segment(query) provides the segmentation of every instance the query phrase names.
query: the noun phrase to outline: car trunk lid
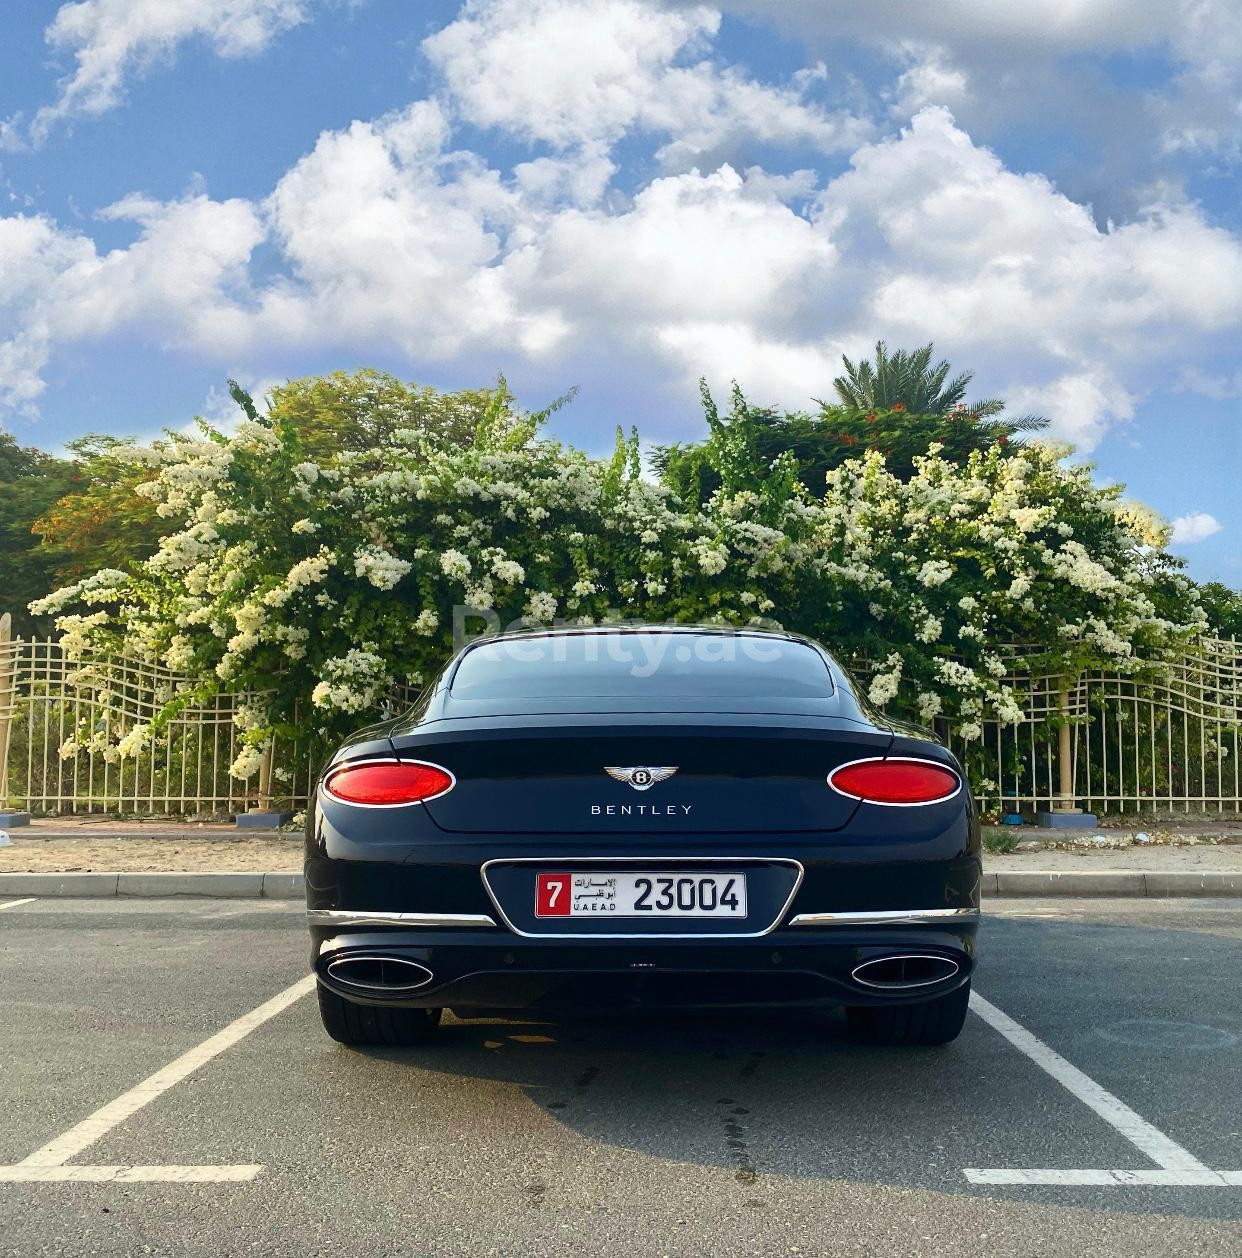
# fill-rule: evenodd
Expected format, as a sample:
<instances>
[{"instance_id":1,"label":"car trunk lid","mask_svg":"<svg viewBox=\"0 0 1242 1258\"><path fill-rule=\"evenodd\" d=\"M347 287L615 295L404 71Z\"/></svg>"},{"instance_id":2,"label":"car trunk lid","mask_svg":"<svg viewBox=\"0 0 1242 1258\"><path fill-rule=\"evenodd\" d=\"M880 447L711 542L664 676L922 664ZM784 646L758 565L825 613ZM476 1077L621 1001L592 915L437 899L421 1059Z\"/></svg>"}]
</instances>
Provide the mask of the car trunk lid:
<instances>
[{"instance_id":1,"label":"car trunk lid","mask_svg":"<svg viewBox=\"0 0 1242 1258\"><path fill-rule=\"evenodd\" d=\"M398 754L433 761L455 774L455 788L425 805L429 818L444 831L469 833L616 834L687 834L838 830L849 822L857 804L827 787L826 776L840 764L863 757L884 755L892 741L889 733L846 720L754 718L743 725L716 717L653 723L592 722L575 727L562 721L543 727L528 724L455 732L429 730L393 740Z\"/></svg>"}]
</instances>

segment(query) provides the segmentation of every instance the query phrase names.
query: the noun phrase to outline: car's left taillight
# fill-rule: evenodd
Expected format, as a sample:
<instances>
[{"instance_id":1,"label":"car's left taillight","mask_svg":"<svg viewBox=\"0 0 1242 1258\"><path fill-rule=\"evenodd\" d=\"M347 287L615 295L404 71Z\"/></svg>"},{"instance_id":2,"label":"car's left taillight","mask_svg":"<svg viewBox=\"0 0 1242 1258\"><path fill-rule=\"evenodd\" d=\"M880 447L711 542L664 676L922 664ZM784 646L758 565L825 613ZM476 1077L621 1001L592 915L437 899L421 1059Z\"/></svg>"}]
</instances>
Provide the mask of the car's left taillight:
<instances>
[{"instance_id":1,"label":"car's left taillight","mask_svg":"<svg viewBox=\"0 0 1242 1258\"><path fill-rule=\"evenodd\" d=\"M451 772L441 766L420 761L376 760L343 764L330 770L324 780L324 790L331 797L347 804L375 807L390 807L424 802L444 794L456 784Z\"/></svg>"}]
</instances>

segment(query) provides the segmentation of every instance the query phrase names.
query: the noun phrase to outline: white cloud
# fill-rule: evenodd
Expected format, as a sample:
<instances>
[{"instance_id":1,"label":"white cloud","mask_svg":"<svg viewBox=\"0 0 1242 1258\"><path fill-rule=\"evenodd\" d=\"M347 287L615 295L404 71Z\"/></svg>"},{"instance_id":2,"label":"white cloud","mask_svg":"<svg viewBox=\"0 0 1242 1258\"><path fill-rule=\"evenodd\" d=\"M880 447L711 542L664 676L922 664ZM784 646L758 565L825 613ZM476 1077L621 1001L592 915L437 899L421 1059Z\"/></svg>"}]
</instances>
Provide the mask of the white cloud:
<instances>
[{"instance_id":1,"label":"white cloud","mask_svg":"<svg viewBox=\"0 0 1242 1258\"><path fill-rule=\"evenodd\" d=\"M699 156L750 144L799 145L831 153L853 146L871 130L867 123L845 112L831 113L805 99L806 90L823 72L813 70L784 85L761 84L733 66L721 65L705 56L721 22L718 10L702 5L668 11L641 0L469 0L458 19L423 42L422 49L441 73L454 106L474 125L503 129L523 139L565 149L579 145L603 148L634 130L670 137L658 156L667 166L682 168Z\"/></svg>"},{"instance_id":2,"label":"white cloud","mask_svg":"<svg viewBox=\"0 0 1242 1258\"><path fill-rule=\"evenodd\" d=\"M515 165L514 180L521 197L531 205L552 208L569 205L584 208L595 207L602 201L610 181L618 168L604 152L593 146L586 146L573 156L544 156Z\"/></svg>"},{"instance_id":3,"label":"white cloud","mask_svg":"<svg viewBox=\"0 0 1242 1258\"><path fill-rule=\"evenodd\" d=\"M0 341L0 404L19 410L29 410L43 390L42 372L48 364L53 338L42 307L46 294L59 275L89 262L95 255L94 245L85 238L58 228L48 217L32 215L0 216L0 329L9 329Z\"/></svg>"},{"instance_id":4,"label":"white cloud","mask_svg":"<svg viewBox=\"0 0 1242 1258\"><path fill-rule=\"evenodd\" d=\"M1019 43L1032 50L1047 49L1069 52L1105 52L1146 47L1173 36L1193 0L1028 0L1021 4L999 4L992 0L939 0L934 4L911 4L906 0L835 0L831 5L791 4L784 0L718 0L723 9L766 19L810 41L852 36L881 44L896 37L945 45L984 46L1002 44L1011 50ZM1230 0L1196 0L1207 7L1227 5Z\"/></svg>"},{"instance_id":5,"label":"white cloud","mask_svg":"<svg viewBox=\"0 0 1242 1258\"><path fill-rule=\"evenodd\" d=\"M236 295L246 287L246 268L251 252L265 235L255 207L242 200L217 202L198 194L181 201L161 203L133 197L107 208L100 217L136 222L140 229L135 243L101 255L87 236L58 226L44 216L18 215L0 219L0 313L6 315L0 345L0 401L12 408L30 411L44 388L42 374L54 347L128 332L166 347L189 347L212 356L235 335L244 316Z\"/></svg>"},{"instance_id":6,"label":"white cloud","mask_svg":"<svg viewBox=\"0 0 1242 1258\"><path fill-rule=\"evenodd\" d=\"M1184 545L1199 542L1220 532L1223 526L1211 514L1204 512L1196 512L1178 517L1172 521L1172 529L1171 540L1174 545Z\"/></svg>"},{"instance_id":7,"label":"white cloud","mask_svg":"<svg viewBox=\"0 0 1242 1258\"><path fill-rule=\"evenodd\" d=\"M437 360L449 357L471 344L544 338L539 311L517 309L497 270L506 237L533 230L537 212L524 201L519 186L507 185L477 155L444 151L449 129L435 102L419 102L404 112L321 135L314 149L281 179L265 206L273 236L289 264L293 281L270 285L262 294L256 330L280 343L364 343L394 345L412 357Z\"/></svg>"},{"instance_id":8,"label":"white cloud","mask_svg":"<svg viewBox=\"0 0 1242 1258\"><path fill-rule=\"evenodd\" d=\"M592 141L618 139L637 122L657 82L680 53L696 48L717 32L719 13L700 5L680 12L664 12L635 0L478 0L467 4L459 18L423 42L422 49L443 75L448 89L465 116L478 126L500 127L559 148Z\"/></svg>"},{"instance_id":9,"label":"white cloud","mask_svg":"<svg viewBox=\"0 0 1242 1258\"><path fill-rule=\"evenodd\" d=\"M1197 367L1187 367L1183 371L1177 385L1179 391L1195 393L1215 401L1221 401L1242 398L1242 371L1236 371L1232 373L1216 372Z\"/></svg>"},{"instance_id":10,"label":"white cloud","mask_svg":"<svg viewBox=\"0 0 1242 1258\"><path fill-rule=\"evenodd\" d=\"M33 144L41 144L57 124L75 117L101 114L117 105L123 97L127 77L161 59L171 57L182 43L193 38L205 38L219 55L231 58L261 52L275 36L303 21L306 14L306 0L82 0L61 5L44 36L54 51L72 54L76 67L62 82L56 103L38 109L26 131L17 117L0 124L0 140L13 148L21 144L25 134Z\"/></svg>"},{"instance_id":11,"label":"white cloud","mask_svg":"<svg viewBox=\"0 0 1242 1258\"><path fill-rule=\"evenodd\" d=\"M1224 152L1236 158L1242 154L1242 8L1233 0L1203 0L1185 5L1172 43L1183 66L1171 89L1161 94L1157 110L1163 124L1165 145L1174 150L1200 150Z\"/></svg>"},{"instance_id":12,"label":"white cloud","mask_svg":"<svg viewBox=\"0 0 1242 1258\"><path fill-rule=\"evenodd\" d=\"M901 117L909 117L926 106L939 105L955 110L971 100L970 84L967 73L952 61L945 49L938 46L912 45L907 48L908 67L897 79L895 112Z\"/></svg>"},{"instance_id":13,"label":"white cloud","mask_svg":"<svg viewBox=\"0 0 1242 1258\"><path fill-rule=\"evenodd\" d=\"M1050 435L1071 442L1080 450L1089 452L1096 446L1109 428L1133 417L1136 397L1121 384L1117 377L1105 369L1073 372L1036 382L1020 378L1004 393L1011 414L1042 414L1051 420Z\"/></svg>"},{"instance_id":14,"label":"white cloud","mask_svg":"<svg viewBox=\"0 0 1242 1258\"><path fill-rule=\"evenodd\" d=\"M244 312L236 299L247 287L247 263L266 233L254 206L244 200L213 201L203 193L172 202L160 202L135 195L102 210L101 218L139 224L139 237L132 245L81 262L57 278L49 297L59 331L72 338L106 335L118 327L137 328L165 344L213 347L227 342L228 330Z\"/></svg>"},{"instance_id":15,"label":"white cloud","mask_svg":"<svg viewBox=\"0 0 1242 1258\"><path fill-rule=\"evenodd\" d=\"M1234 0L1026 0L1022 3L999 3L995 0L945 0L915 5L906 0L834 0L833 4L790 3L786 0L717 0L724 12L767 22L804 42L813 52L839 51L843 40L861 41L910 64L898 86L897 98L907 110L934 103L951 107L971 125L1002 116L1028 123L1033 109L1044 115L1064 109L1065 97L1080 98L1091 73L1081 58L1152 53L1166 56L1176 69L1170 84L1158 89L1134 89L1128 111L1108 111L1146 143L1154 128L1167 149L1214 150L1236 158L1242 154L1242 7ZM1097 84L1094 107L1101 105Z\"/></svg>"},{"instance_id":16,"label":"white cloud","mask_svg":"<svg viewBox=\"0 0 1242 1258\"><path fill-rule=\"evenodd\" d=\"M688 322L727 326L738 323L766 328L773 340L795 335L812 312L813 295L832 283L836 249L812 224L783 204L764 181L753 183L727 166L712 174L690 173L659 178L642 191L623 213L607 214L568 209L544 221L530 241L513 251L504 264L506 284L524 307L554 310L568 327L593 327L609 334L660 339Z\"/></svg>"}]
</instances>

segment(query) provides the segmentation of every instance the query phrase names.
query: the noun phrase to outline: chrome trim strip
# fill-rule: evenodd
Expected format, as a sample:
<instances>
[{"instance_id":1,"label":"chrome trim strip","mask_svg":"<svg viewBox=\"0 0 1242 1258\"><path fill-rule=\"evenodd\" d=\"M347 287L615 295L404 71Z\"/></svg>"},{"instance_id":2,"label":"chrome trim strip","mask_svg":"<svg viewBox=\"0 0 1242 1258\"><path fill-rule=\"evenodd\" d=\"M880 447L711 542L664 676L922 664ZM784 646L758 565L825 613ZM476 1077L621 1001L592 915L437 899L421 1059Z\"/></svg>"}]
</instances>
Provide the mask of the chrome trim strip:
<instances>
[{"instance_id":1,"label":"chrome trim strip","mask_svg":"<svg viewBox=\"0 0 1242 1258\"><path fill-rule=\"evenodd\" d=\"M871 925L936 923L948 920L978 918L982 911L976 907L914 910L811 913L799 914L789 922L789 926L860 926Z\"/></svg>"},{"instance_id":2,"label":"chrome trim strip","mask_svg":"<svg viewBox=\"0 0 1242 1258\"><path fill-rule=\"evenodd\" d=\"M306 914L308 925L332 925L346 927L388 926L453 928L462 927L497 927L496 919L486 914L459 914L348 910L308 909Z\"/></svg>"},{"instance_id":3,"label":"chrome trim strip","mask_svg":"<svg viewBox=\"0 0 1242 1258\"><path fill-rule=\"evenodd\" d=\"M505 925L516 934L529 938L550 939L600 939L636 941L674 939L720 939L759 938L770 934L780 927L805 878L805 868L797 859L766 856L673 856L662 854L657 856L613 857L596 856L588 857L562 855L534 858L495 858L484 863L480 869L483 885ZM487 871L493 865L535 864L555 868L562 864L646 865L657 867L661 862L696 863L712 866L740 863L761 863L791 866L798 871L791 891L771 924L765 930L746 932L687 932L664 934L640 932L611 933L582 931L569 933L531 932L519 930L506 915L488 880Z\"/></svg>"}]
</instances>

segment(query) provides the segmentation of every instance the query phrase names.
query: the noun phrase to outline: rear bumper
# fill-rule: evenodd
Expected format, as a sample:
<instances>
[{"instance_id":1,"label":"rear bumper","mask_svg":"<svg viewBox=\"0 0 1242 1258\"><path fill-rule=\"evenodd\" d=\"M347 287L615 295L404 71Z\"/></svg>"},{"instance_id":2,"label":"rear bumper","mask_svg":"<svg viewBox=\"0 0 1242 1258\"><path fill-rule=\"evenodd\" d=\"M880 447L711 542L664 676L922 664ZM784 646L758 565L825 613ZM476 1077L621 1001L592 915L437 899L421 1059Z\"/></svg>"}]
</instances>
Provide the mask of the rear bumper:
<instances>
[{"instance_id":1,"label":"rear bumper","mask_svg":"<svg viewBox=\"0 0 1242 1258\"><path fill-rule=\"evenodd\" d=\"M956 810L882 810L847 834L593 835L442 836L433 843L351 841L319 813L307 837L306 883L313 967L321 983L351 1001L383 1005L520 1011L660 1007L707 1008L911 1003L951 991L969 979L974 965L980 876L979 831L966 806ZM614 863L631 868L638 862L652 870L746 867L752 920L749 934L665 925L663 938L646 937L626 926L611 934L589 926L572 935L534 919L533 869L592 870ZM857 981L852 972L870 958L903 955L942 957L957 967L941 981L909 990L880 990ZM377 991L341 983L340 973L367 974L367 967L333 964L351 955L394 958L393 973L431 974L411 990ZM528 877L503 884L495 872L503 866L526 870ZM910 920L911 910L928 912L925 920Z\"/></svg>"},{"instance_id":2,"label":"rear bumper","mask_svg":"<svg viewBox=\"0 0 1242 1258\"><path fill-rule=\"evenodd\" d=\"M554 940L524 937L500 928L348 928L312 921L312 964L321 983L346 998L364 1004L485 1010L546 1011L660 1008L800 1007L911 1003L947 993L968 981L974 966L977 918L961 915L949 921L786 927L762 938ZM899 955L942 958L958 967L949 977L908 989L878 989L854 978L854 971L869 960ZM382 956L415 962L432 976L415 990L392 992L365 991L339 979L341 959Z\"/></svg>"}]
</instances>

